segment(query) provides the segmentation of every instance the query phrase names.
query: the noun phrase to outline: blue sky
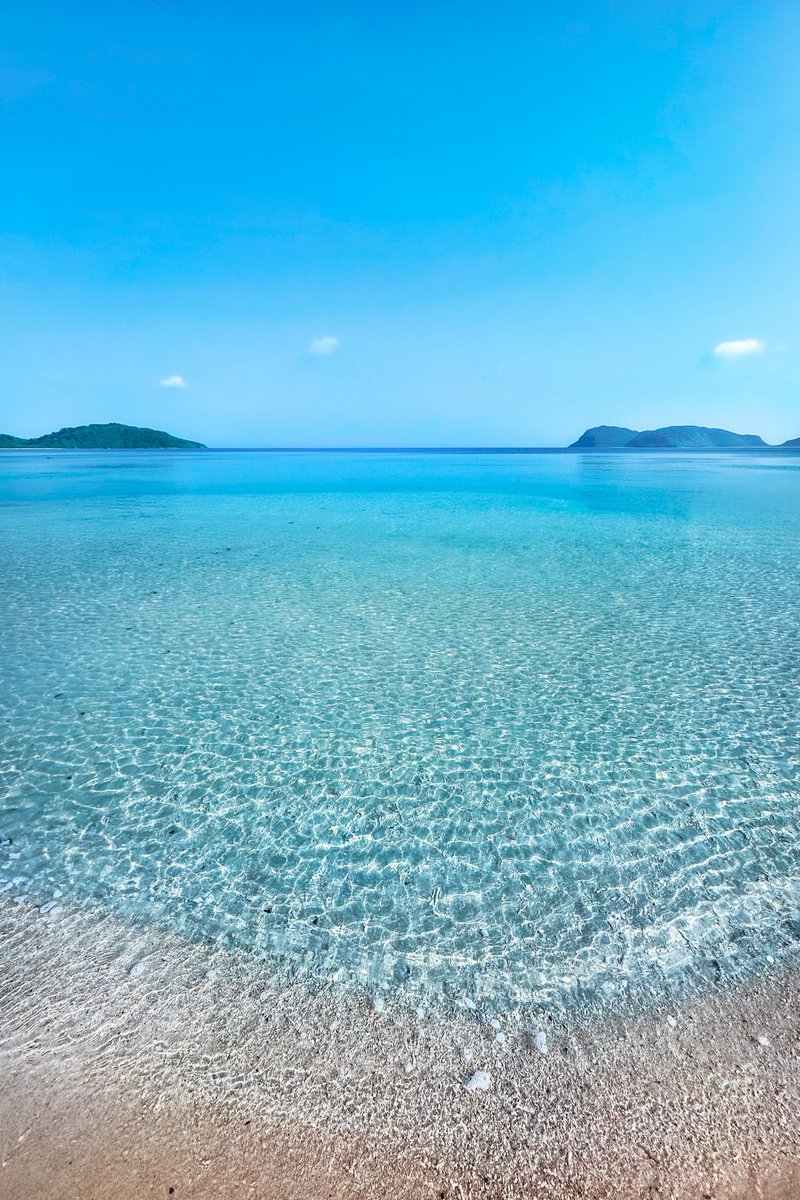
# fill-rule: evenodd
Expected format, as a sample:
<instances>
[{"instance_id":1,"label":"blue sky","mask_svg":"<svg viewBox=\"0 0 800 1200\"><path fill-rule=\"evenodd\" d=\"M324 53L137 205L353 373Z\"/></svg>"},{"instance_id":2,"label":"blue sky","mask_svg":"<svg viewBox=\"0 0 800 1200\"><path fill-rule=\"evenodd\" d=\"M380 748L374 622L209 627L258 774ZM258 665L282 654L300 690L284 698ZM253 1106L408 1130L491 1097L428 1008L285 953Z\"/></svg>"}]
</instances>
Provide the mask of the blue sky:
<instances>
[{"instance_id":1,"label":"blue sky","mask_svg":"<svg viewBox=\"0 0 800 1200\"><path fill-rule=\"evenodd\" d=\"M716 423L776 440L800 435L800 88L797 69L800 9L792 3L541 3L271 4L139 3L51 5L11 0L0 33L0 431L35 435L65 424L113 419L162 427L216 445L564 444L590 424Z\"/></svg>"}]
</instances>

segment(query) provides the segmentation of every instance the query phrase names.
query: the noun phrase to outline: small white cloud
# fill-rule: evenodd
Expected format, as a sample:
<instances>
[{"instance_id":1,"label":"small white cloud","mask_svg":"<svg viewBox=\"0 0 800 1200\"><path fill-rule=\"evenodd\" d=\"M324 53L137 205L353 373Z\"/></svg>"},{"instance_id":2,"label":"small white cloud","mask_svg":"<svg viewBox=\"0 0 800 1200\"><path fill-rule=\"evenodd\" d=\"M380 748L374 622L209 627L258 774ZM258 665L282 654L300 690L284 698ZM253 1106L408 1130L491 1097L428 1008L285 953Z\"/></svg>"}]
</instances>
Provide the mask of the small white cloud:
<instances>
[{"instance_id":1,"label":"small white cloud","mask_svg":"<svg viewBox=\"0 0 800 1200\"><path fill-rule=\"evenodd\" d=\"M327 335L313 339L307 349L307 353L316 356L327 356L335 352L340 347L340 341L336 336Z\"/></svg>"},{"instance_id":2,"label":"small white cloud","mask_svg":"<svg viewBox=\"0 0 800 1200\"><path fill-rule=\"evenodd\" d=\"M738 340L724 341L715 346L714 351L715 356L727 359L731 359L761 353L765 350L766 346L762 340L752 338Z\"/></svg>"},{"instance_id":3,"label":"small white cloud","mask_svg":"<svg viewBox=\"0 0 800 1200\"><path fill-rule=\"evenodd\" d=\"M160 382L160 386L165 387L181 389L186 389L188 386L185 380L180 375L173 375L158 381Z\"/></svg>"}]
</instances>

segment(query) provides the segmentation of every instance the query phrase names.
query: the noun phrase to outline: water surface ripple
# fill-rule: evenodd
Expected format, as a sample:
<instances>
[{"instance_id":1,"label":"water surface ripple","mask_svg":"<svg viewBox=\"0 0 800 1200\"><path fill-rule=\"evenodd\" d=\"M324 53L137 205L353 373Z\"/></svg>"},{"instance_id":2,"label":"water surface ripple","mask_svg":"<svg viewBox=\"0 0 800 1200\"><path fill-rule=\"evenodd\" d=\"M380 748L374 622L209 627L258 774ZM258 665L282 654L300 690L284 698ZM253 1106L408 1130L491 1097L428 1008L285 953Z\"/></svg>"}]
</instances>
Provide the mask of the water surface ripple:
<instances>
[{"instance_id":1,"label":"water surface ripple","mask_svg":"<svg viewBox=\"0 0 800 1200\"><path fill-rule=\"evenodd\" d=\"M261 956L278 954L312 978L432 995L466 995L498 1007L662 994L758 967L800 942L800 643L800 456L781 454L368 455L360 454L0 452L0 797L0 889L45 905L96 905Z\"/></svg>"}]
</instances>

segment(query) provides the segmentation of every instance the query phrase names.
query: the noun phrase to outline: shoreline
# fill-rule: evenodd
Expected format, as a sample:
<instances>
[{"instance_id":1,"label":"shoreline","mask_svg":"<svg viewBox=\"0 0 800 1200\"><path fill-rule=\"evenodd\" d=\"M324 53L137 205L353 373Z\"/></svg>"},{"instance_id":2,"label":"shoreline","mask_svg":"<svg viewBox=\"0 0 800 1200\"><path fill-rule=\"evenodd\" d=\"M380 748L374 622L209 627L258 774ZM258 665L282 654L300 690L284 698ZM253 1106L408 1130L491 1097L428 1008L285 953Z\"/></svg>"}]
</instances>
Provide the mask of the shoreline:
<instances>
[{"instance_id":1,"label":"shoreline","mask_svg":"<svg viewBox=\"0 0 800 1200\"><path fill-rule=\"evenodd\" d=\"M679 1006L626 1018L583 1020L562 1011L547 1022L545 1054L534 1031L513 1018L494 1022L480 1012L394 1009L323 983L312 992L241 952L211 950L155 928L137 928L113 917L3 903L0 999L0 1193L19 1199L149 1196L367 1197L384 1191L396 1196L631 1200L635 1197L794 1198L800 1195L800 974L796 970L720 987ZM487 1090L466 1088L476 1071L489 1075Z\"/></svg>"}]
</instances>

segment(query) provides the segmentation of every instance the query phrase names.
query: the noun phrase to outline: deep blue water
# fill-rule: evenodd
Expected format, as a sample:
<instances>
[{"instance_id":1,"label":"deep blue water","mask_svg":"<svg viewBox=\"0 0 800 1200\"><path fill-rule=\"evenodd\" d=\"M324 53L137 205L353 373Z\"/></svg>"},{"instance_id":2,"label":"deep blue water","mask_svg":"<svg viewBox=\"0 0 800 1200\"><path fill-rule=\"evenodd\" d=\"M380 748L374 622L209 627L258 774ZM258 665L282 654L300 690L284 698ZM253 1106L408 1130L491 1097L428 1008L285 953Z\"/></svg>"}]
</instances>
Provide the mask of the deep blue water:
<instances>
[{"instance_id":1,"label":"deep blue water","mask_svg":"<svg viewBox=\"0 0 800 1200\"><path fill-rule=\"evenodd\" d=\"M764 454L95 452L0 452L0 889L45 904L95 905L263 956L279 954L306 975L437 995L457 990L502 1006L528 1001L580 1003L615 995L653 996L753 970L793 952L800 935L800 456L773 451Z\"/></svg>"}]
</instances>

